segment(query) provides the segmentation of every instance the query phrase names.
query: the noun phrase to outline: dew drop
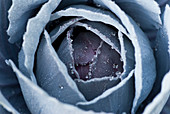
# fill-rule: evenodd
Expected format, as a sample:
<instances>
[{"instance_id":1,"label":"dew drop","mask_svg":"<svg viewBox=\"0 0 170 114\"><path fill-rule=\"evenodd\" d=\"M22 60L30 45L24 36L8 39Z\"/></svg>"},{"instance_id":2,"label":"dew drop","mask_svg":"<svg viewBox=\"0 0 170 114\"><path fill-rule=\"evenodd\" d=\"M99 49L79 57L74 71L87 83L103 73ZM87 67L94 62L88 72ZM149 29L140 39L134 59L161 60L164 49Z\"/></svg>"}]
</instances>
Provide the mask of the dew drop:
<instances>
[{"instance_id":1,"label":"dew drop","mask_svg":"<svg viewBox=\"0 0 170 114\"><path fill-rule=\"evenodd\" d=\"M71 71L71 74L74 74L73 68Z\"/></svg>"},{"instance_id":2,"label":"dew drop","mask_svg":"<svg viewBox=\"0 0 170 114\"><path fill-rule=\"evenodd\" d=\"M111 76L109 79L109 81L113 81L114 80L114 76Z\"/></svg>"},{"instance_id":3,"label":"dew drop","mask_svg":"<svg viewBox=\"0 0 170 114\"><path fill-rule=\"evenodd\" d=\"M97 7L101 7L101 5L100 4L96 4Z\"/></svg>"},{"instance_id":4,"label":"dew drop","mask_svg":"<svg viewBox=\"0 0 170 114\"><path fill-rule=\"evenodd\" d=\"M121 74L121 72L117 71L116 74L116 75L118 78Z\"/></svg>"},{"instance_id":5,"label":"dew drop","mask_svg":"<svg viewBox=\"0 0 170 114\"><path fill-rule=\"evenodd\" d=\"M116 65L115 67L117 70L118 66L118 65Z\"/></svg>"},{"instance_id":6,"label":"dew drop","mask_svg":"<svg viewBox=\"0 0 170 114\"><path fill-rule=\"evenodd\" d=\"M72 63L71 65L70 63L69 65L72 70L73 66Z\"/></svg>"},{"instance_id":7,"label":"dew drop","mask_svg":"<svg viewBox=\"0 0 170 114\"><path fill-rule=\"evenodd\" d=\"M86 51L88 48L86 45L85 47Z\"/></svg>"},{"instance_id":8,"label":"dew drop","mask_svg":"<svg viewBox=\"0 0 170 114\"><path fill-rule=\"evenodd\" d=\"M59 86L60 89L64 89L64 86L60 85Z\"/></svg>"},{"instance_id":9,"label":"dew drop","mask_svg":"<svg viewBox=\"0 0 170 114\"><path fill-rule=\"evenodd\" d=\"M120 61L124 62L123 61L122 57L121 56Z\"/></svg>"},{"instance_id":10,"label":"dew drop","mask_svg":"<svg viewBox=\"0 0 170 114\"><path fill-rule=\"evenodd\" d=\"M86 76L84 77L87 79L90 77Z\"/></svg>"},{"instance_id":11,"label":"dew drop","mask_svg":"<svg viewBox=\"0 0 170 114\"><path fill-rule=\"evenodd\" d=\"M101 54L101 52L102 51L98 50L98 54Z\"/></svg>"},{"instance_id":12,"label":"dew drop","mask_svg":"<svg viewBox=\"0 0 170 114\"><path fill-rule=\"evenodd\" d=\"M112 32L111 35L113 36L117 36L115 35L117 34Z\"/></svg>"},{"instance_id":13,"label":"dew drop","mask_svg":"<svg viewBox=\"0 0 170 114\"><path fill-rule=\"evenodd\" d=\"M88 72L88 75L91 76L93 74L90 72Z\"/></svg>"},{"instance_id":14,"label":"dew drop","mask_svg":"<svg viewBox=\"0 0 170 114\"><path fill-rule=\"evenodd\" d=\"M113 68L116 68L116 66L117 65L113 64Z\"/></svg>"}]
</instances>

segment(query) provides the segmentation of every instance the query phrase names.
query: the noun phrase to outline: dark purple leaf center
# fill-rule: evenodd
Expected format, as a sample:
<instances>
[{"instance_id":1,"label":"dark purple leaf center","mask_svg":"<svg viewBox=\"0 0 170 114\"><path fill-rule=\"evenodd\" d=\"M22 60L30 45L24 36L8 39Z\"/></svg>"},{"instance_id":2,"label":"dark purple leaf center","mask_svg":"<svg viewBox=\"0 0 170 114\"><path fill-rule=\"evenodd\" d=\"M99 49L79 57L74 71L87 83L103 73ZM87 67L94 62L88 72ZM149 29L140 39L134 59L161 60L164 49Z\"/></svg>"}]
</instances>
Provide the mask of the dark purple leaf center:
<instances>
[{"instance_id":1,"label":"dark purple leaf center","mask_svg":"<svg viewBox=\"0 0 170 114\"><path fill-rule=\"evenodd\" d=\"M73 50L74 48L73 54L75 65L75 67L80 77L80 79L85 80L87 80L95 78L108 77L112 77L110 76L116 77L120 76L123 71L123 62L122 62L120 54L114 49L110 48L112 47L110 46L103 41L96 35L94 33L86 31L87 32L80 32L77 36L73 41Z\"/></svg>"}]
</instances>

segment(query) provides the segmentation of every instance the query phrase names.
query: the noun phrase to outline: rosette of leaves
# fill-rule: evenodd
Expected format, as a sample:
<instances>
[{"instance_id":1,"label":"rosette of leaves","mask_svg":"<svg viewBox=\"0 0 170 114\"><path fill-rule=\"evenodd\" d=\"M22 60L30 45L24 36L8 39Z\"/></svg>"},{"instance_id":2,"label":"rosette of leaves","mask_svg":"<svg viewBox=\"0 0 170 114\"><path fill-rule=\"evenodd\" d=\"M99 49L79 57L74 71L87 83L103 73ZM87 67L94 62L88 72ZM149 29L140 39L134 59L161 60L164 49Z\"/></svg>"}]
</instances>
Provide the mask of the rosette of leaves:
<instances>
[{"instance_id":1,"label":"rosette of leaves","mask_svg":"<svg viewBox=\"0 0 170 114\"><path fill-rule=\"evenodd\" d=\"M0 43L0 91L0 113L31 113L35 114L39 113L50 114L54 114L59 112L64 113L142 113L160 113L169 97L170 89L168 85L170 64L169 50L170 24L168 20L170 17L170 7L167 5L161 21L160 14L160 10L157 3L152 0L149 1L145 0L141 1L133 0L75 0L71 1L67 0L41 0L23 1L15 0L9 1L1 0L0 9L1 13L0 20L1 32ZM150 37L147 31L153 31L157 36L156 38Z\"/></svg>"}]
</instances>

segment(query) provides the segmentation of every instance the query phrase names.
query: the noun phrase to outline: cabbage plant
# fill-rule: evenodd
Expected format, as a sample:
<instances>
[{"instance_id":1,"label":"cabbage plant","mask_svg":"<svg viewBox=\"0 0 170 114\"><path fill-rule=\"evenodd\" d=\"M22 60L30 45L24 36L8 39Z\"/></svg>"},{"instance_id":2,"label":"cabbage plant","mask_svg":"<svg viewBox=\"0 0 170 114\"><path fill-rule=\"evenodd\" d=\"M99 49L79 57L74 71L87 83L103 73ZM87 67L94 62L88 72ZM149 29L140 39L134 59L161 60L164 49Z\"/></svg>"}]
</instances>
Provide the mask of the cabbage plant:
<instances>
[{"instance_id":1,"label":"cabbage plant","mask_svg":"<svg viewBox=\"0 0 170 114\"><path fill-rule=\"evenodd\" d=\"M54 0L7 0L9 1L1 0L0 3L0 78L0 113L5 114L11 113L16 114L37 114L80 113L88 113L92 114L99 113L117 113L115 114L129 113L133 114L138 113L151 114L168 113L170 109L169 103L170 89L169 83L170 79L170 13L169 0L162 1L146 0Z\"/></svg>"}]
</instances>

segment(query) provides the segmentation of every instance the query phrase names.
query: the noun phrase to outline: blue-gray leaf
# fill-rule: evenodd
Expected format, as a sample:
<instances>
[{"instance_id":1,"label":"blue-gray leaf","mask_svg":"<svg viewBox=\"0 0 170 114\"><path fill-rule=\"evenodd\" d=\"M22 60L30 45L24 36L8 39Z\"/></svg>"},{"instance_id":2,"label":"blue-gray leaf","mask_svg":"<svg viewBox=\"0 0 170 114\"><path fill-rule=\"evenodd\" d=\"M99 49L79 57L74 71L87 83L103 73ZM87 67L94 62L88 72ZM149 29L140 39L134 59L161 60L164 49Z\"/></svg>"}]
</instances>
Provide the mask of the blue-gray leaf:
<instances>
[{"instance_id":1,"label":"blue-gray leaf","mask_svg":"<svg viewBox=\"0 0 170 114\"><path fill-rule=\"evenodd\" d=\"M49 21L51 14L55 9L57 7L61 0L49 0L48 2L43 5L37 15L33 18L29 19L27 26L27 30L24 35L23 38L24 42L23 40L22 48L19 54L19 67L22 72L27 76L28 76L36 83L35 77L33 72L34 58L35 52L37 48L40 37L41 34L44 28Z\"/></svg>"},{"instance_id":2,"label":"blue-gray leaf","mask_svg":"<svg viewBox=\"0 0 170 114\"><path fill-rule=\"evenodd\" d=\"M159 114L162 110L165 105L165 104L170 96L170 88L169 84L170 80L170 72L169 72L164 76L161 86L161 90L160 92L153 100L145 109L143 113L144 114Z\"/></svg>"},{"instance_id":3,"label":"blue-gray leaf","mask_svg":"<svg viewBox=\"0 0 170 114\"><path fill-rule=\"evenodd\" d=\"M51 19L50 20L52 21L58 19L63 16L74 16L86 18L87 20L92 21L102 22L106 24L112 25L113 26L122 32L122 33L127 34L126 30L120 23L120 21L115 15L108 11L106 11L92 7L83 5L74 5L72 6L67 8L54 13L54 14L51 15Z\"/></svg>"},{"instance_id":4,"label":"blue-gray leaf","mask_svg":"<svg viewBox=\"0 0 170 114\"><path fill-rule=\"evenodd\" d=\"M110 0L103 0L99 1L95 1L102 6L109 9L115 14L118 16L122 23L126 28L129 34L128 37L131 41L134 47L135 51L135 59L136 63L135 72L135 96L133 104L132 113L136 113L135 112L139 106L148 95L150 92L154 83L156 75L155 60L153 54L153 52L150 46L148 39L135 22L119 8L119 6L114 2Z\"/></svg>"},{"instance_id":5,"label":"blue-gray leaf","mask_svg":"<svg viewBox=\"0 0 170 114\"><path fill-rule=\"evenodd\" d=\"M84 81L80 79L76 79L75 81L78 87L78 88L83 95L85 96L86 100L90 101L91 100L97 97L110 88L116 86L120 81L119 77L118 79L115 79L112 77L113 78L107 77L104 78L100 78L96 79L98 78L94 79L96 78L86 81Z\"/></svg>"},{"instance_id":6,"label":"blue-gray leaf","mask_svg":"<svg viewBox=\"0 0 170 114\"><path fill-rule=\"evenodd\" d=\"M145 30L145 31L148 30L153 29L157 29L161 27L161 21L160 16L159 16L161 12L160 13L160 9L156 1L152 0L140 0L142 1L136 0L115 0L115 2L119 5L122 10L123 10L129 15L139 24L140 24L141 28Z\"/></svg>"},{"instance_id":7,"label":"blue-gray leaf","mask_svg":"<svg viewBox=\"0 0 170 114\"><path fill-rule=\"evenodd\" d=\"M84 111L78 108L71 105L62 103L60 102L56 99L52 97L51 97L43 90L35 84L19 71L15 65L11 60L5 62L11 66L13 70L16 74L20 84L25 100L28 106L31 113L36 114L58 114L58 112L61 112L66 114L70 113L85 114L96 114L92 111Z\"/></svg>"},{"instance_id":8,"label":"blue-gray leaf","mask_svg":"<svg viewBox=\"0 0 170 114\"><path fill-rule=\"evenodd\" d=\"M17 54L19 50L17 47L17 46L9 44L8 40L8 36L7 36L6 32L8 25L7 12L11 4L11 1L10 0L6 1L5 0L1 0L0 3L0 89L2 85L3 86L4 86L12 84L17 84L17 81L15 75L12 71L10 67L8 67L5 63L5 59L10 58L15 61L16 64L17 61Z\"/></svg>"},{"instance_id":9,"label":"blue-gray leaf","mask_svg":"<svg viewBox=\"0 0 170 114\"><path fill-rule=\"evenodd\" d=\"M79 107L85 110L93 110L97 112L102 112L100 111L108 112L117 113L115 114L126 112L126 113L130 113L134 96L134 87L133 89L134 83L134 78L133 76L134 70L132 70L127 77L118 84L118 85L111 88L106 91L101 95L97 97L91 101L87 102L83 102L77 103L78 107Z\"/></svg>"},{"instance_id":10,"label":"blue-gray leaf","mask_svg":"<svg viewBox=\"0 0 170 114\"><path fill-rule=\"evenodd\" d=\"M12 5L9 11L9 16L8 14L9 22L10 22L9 27L7 32L10 37L9 41L12 43L13 43L21 39L26 29L27 22L29 18L36 14L36 8L40 7L41 5L47 1L48 0L30 0L32 1L28 0L22 1L22 2L18 0L12 0Z\"/></svg>"},{"instance_id":11,"label":"blue-gray leaf","mask_svg":"<svg viewBox=\"0 0 170 114\"><path fill-rule=\"evenodd\" d=\"M82 101L86 101L83 95L79 92L77 87L76 85L69 75L66 67L63 63L59 58L57 54L51 44L50 38L47 32L45 30L44 35L45 33L45 38L42 38L39 48L37 52L36 71L36 77L39 85L48 93L52 96L58 99L59 101L70 104L75 104L78 102Z\"/></svg>"},{"instance_id":12,"label":"blue-gray leaf","mask_svg":"<svg viewBox=\"0 0 170 114\"><path fill-rule=\"evenodd\" d=\"M156 80L152 91L149 97L148 98L148 99L152 99L154 97L160 92L161 86L161 82L164 76L170 69L170 61L169 63L170 59L170 21L169 23L170 17L170 9L168 5L167 4L166 9L163 15L162 14L163 18L163 27L158 30L160 31L158 31L155 43L155 56L156 60L157 74Z\"/></svg>"},{"instance_id":13,"label":"blue-gray leaf","mask_svg":"<svg viewBox=\"0 0 170 114\"><path fill-rule=\"evenodd\" d=\"M0 105L1 105L8 111L15 114L19 114L17 110L12 106L11 105L7 100L2 94L0 90ZM0 110L0 112L1 112L1 111Z\"/></svg>"}]
</instances>

